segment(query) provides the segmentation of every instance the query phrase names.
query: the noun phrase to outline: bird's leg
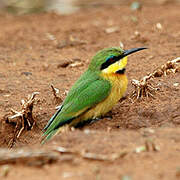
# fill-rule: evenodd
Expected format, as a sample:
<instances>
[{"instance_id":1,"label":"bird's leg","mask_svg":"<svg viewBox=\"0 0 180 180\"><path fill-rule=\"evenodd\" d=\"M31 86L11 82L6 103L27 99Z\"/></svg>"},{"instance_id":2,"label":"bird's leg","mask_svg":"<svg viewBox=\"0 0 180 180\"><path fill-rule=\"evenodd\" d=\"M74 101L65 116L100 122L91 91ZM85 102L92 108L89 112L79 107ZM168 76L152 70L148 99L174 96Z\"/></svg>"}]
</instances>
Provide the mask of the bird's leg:
<instances>
[{"instance_id":1,"label":"bird's leg","mask_svg":"<svg viewBox=\"0 0 180 180\"><path fill-rule=\"evenodd\" d=\"M98 121L102 119L102 117L95 117L97 118L90 119L83 121L82 121L79 119L78 118L70 123L69 125L70 127L81 128L88 124L91 124Z\"/></svg>"},{"instance_id":2,"label":"bird's leg","mask_svg":"<svg viewBox=\"0 0 180 180\"><path fill-rule=\"evenodd\" d=\"M102 119L102 117L98 117L91 119L89 124L92 124Z\"/></svg>"}]
</instances>

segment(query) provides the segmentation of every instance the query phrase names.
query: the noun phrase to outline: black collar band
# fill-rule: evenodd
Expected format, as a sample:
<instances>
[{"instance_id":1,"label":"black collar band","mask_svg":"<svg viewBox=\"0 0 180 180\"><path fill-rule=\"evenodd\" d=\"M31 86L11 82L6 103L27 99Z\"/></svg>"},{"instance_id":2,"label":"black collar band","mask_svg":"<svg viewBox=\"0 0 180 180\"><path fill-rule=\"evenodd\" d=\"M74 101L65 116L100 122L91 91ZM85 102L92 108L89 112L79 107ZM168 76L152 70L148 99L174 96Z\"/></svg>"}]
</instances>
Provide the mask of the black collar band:
<instances>
[{"instance_id":1,"label":"black collar band","mask_svg":"<svg viewBox=\"0 0 180 180\"><path fill-rule=\"evenodd\" d=\"M125 70L127 69L124 68L122 69L121 69L117 71L116 70L116 74L125 74Z\"/></svg>"}]
</instances>

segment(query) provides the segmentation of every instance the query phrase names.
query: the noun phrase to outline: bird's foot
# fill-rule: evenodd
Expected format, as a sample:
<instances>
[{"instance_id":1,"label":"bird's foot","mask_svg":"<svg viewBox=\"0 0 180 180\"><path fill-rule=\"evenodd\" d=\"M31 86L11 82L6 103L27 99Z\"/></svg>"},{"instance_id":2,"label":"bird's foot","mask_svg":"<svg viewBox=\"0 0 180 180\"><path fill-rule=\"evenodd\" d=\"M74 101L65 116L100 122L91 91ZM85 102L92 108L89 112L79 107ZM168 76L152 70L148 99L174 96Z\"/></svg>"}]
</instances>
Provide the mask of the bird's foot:
<instances>
[{"instance_id":1,"label":"bird's foot","mask_svg":"<svg viewBox=\"0 0 180 180\"><path fill-rule=\"evenodd\" d=\"M102 119L101 117L99 117L91 119L90 123L88 124L92 124Z\"/></svg>"}]
</instances>

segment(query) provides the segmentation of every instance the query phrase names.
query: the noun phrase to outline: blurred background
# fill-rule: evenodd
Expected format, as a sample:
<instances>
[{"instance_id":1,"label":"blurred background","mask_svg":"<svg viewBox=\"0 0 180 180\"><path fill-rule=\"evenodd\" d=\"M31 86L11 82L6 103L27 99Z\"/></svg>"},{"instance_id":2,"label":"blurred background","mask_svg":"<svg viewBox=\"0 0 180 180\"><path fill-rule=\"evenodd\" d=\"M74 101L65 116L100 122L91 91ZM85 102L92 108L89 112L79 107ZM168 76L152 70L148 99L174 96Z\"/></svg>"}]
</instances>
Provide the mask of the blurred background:
<instances>
[{"instance_id":1,"label":"blurred background","mask_svg":"<svg viewBox=\"0 0 180 180\"><path fill-rule=\"evenodd\" d=\"M105 6L113 4L113 5L117 4L118 5L122 4L123 5L131 4L131 3L135 2L134 7L135 8L141 4L141 3L149 5L156 3L159 5L163 5L169 3L180 2L180 0L141 0L137 1L129 0L0 0L0 10L8 12L19 15L24 14L30 13L34 13L50 11L54 11L61 14L69 14L77 11L82 8L91 8L99 6Z\"/></svg>"}]
</instances>

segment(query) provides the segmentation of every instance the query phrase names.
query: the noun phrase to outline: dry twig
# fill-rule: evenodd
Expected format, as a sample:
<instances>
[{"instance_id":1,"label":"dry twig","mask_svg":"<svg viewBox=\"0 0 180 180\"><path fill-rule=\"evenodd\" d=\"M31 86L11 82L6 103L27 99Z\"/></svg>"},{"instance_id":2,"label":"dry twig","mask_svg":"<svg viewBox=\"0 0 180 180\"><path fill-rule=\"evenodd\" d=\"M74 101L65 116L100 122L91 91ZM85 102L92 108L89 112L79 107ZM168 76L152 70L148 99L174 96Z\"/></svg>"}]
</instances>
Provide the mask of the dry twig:
<instances>
[{"instance_id":1,"label":"dry twig","mask_svg":"<svg viewBox=\"0 0 180 180\"><path fill-rule=\"evenodd\" d=\"M143 77L141 80L137 80L133 79L131 82L135 89L132 94L131 97L133 98L140 99L142 97L153 97L153 93L159 89L160 88L154 88L149 81L150 79L154 79L154 78L163 76L163 75L167 76L166 75L171 73L175 73L179 71L180 71L180 66L178 66L178 64L180 61L180 57L177 58L172 60L167 62L167 63L163 65L152 73L148 75Z\"/></svg>"},{"instance_id":2,"label":"dry twig","mask_svg":"<svg viewBox=\"0 0 180 180\"><path fill-rule=\"evenodd\" d=\"M56 88L51 84L52 91L54 96L55 103L59 104L60 103L63 101L61 97L59 95L58 97L59 91L60 90Z\"/></svg>"},{"instance_id":3,"label":"dry twig","mask_svg":"<svg viewBox=\"0 0 180 180\"><path fill-rule=\"evenodd\" d=\"M10 123L14 123L16 124L15 129L14 137L13 142L14 142L16 138L18 139L25 128L27 128L27 130L31 130L35 124L35 122L32 113L33 107L35 100L35 96L40 93L38 92L33 92L31 96L29 94L27 101L26 101L22 99L21 102L22 109L21 111L17 111L13 109L11 109L11 110L14 115L7 117L7 121L6 122Z\"/></svg>"},{"instance_id":4,"label":"dry twig","mask_svg":"<svg viewBox=\"0 0 180 180\"><path fill-rule=\"evenodd\" d=\"M58 153L50 151L44 150L38 149L40 150L35 149L37 150L28 149L30 150L21 149L13 150L1 149L0 152L0 165L4 164L21 163L28 165L41 165L53 162L56 162L58 159Z\"/></svg>"},{"instance_id":5,"label":"dry twig","mask_svg":"<svg viewBox=\"0 0 180 180\"><path fill-rule=\"evenodd\" d=\"M92 152L88 152L85 150L79 151L67 148L60 146L54 146L47 149L22 149L24 148L14 150L0 149L0 165L5 164L18 163L22 163L26 165L36 166L40 166L46 164L61 161L71 161L75 158L82 158L86 160L105 161L112 162L116 160L121 159L125 157L130 154L145 152L153 151L157 152L161 149L151 140L147 140L143 146L140 146L135 149L133 148L121 150L122 151L106 155L104 154L99 154Z\"/></svg>"},{"instance_id":6,"label":"dry twig","mask_svg":"<svg viewBox=\"0 0 180 180\"><path fill-rule=\"evenodd\" d=\"M80 157L84 159L92 160L103 161L113 161L117 159L125 157L129 152L130 154L130 151L126 150L123 151L118 153L114 153L110 155L99 154L87 152L85 150L81 151L73 151L69 149L67 149L63 147L53 147L54 151L61 153L61 154L66 153L75 155Z\"/></svg>"},{"instance_id":7,"label":"dry twig","mask_svg":"<svg viewBox=\"0 0 180 180\"><path fill-rule=\"evenodd\" d=\"M62 102L66 95L67 95L68 91L65 90L64 94L63 92L61 96L57 95L59 94L59 89L55 88L52 84L51 86L54 97L55 103L58 104L62 103ZM59 107L59 106L58 105L58 107Z\"/></svg>"}]
</instances>

